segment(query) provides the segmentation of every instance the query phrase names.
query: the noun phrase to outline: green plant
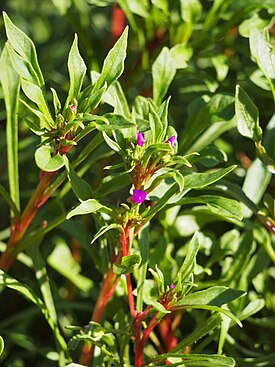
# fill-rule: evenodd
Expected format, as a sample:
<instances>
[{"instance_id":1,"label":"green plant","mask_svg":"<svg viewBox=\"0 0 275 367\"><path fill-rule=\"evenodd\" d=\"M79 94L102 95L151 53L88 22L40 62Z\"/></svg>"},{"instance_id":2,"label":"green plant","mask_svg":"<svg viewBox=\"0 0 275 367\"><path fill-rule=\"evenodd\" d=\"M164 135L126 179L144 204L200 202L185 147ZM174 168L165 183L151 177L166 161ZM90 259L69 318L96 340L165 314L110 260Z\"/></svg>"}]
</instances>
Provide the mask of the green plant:
<instances>
[{"instance_id":1,"label":"green plant","mask_svg":"<svg viewBox=\"0 0 275 367\"><path fill-rule=\"evenodd\" d=\"M191 38L203 16L203 7L199 1L179 1L184 26L174 19L179 10L165 2L141 2L133 9L128 1L120 1L120 5L128 19L132 30L137 35L142 57L142 69L149 68L145 32L136 25L143 21L148 28L150 13L157 27L169 28L172 47L161 44L157 46L159 53L152 65L152 97L134 96L130 86L124 86L133 102L129 103L118 79L124 72L129 28L124 30L104 60L101 71L92 70L87 77L87 68L78 48L78 36L74 38L68 57L69 84L67 96L63 99L63 91L52 89L52 103L48 104L49 94L38 61L34 44L29 37L15 26L7 15L3 13L7 41L2 51L0 77L6 108L6 138L9 190L1 183L0 192L10 213L10 233L3 232L0 281L2 286L24 296L36 306L21 310L1 322L0 350L4 365L28 363L43 365L76 366L75 360L82 365L103 366L163 366L169 363L175 366L227 366L246 365L248 353L254 364L271 363L274 354L269 348L267 357L260 351L251 352L241 344L248 344L248 332L239 330L244 320L265 327L265 320L271 327L272 295L268 282L272 275L274 219L274 200L268 195L260 202L274 172L273 155L274 118L268 125L263 142L257 108L241 87L237 86L236 97L220 92L192 98L185 127L177 133L169 111L170 97L166 98L172 82L180 82L192 53L198 62L186 75L206 73L198 68L206 36L214 25L218 10L225 16L235 11L233 3L215 1L209 14L205 16L203 30L197 39ZM219 138L222 133L236 127L242 135L254 140L260 159L249 168L242 190L235 164L226 163L226 141ZM260 31L250 31L251 53L267 80L274 96L273 76L274 59L268 38ZM30 160L33 155L36 165L30 168L39 179L35 189L23 191L17 174L27 169L26 161L20 162L20 135ZM36 316L36 310L40 310L51 330L48 346L35 339L37 332L25 315ZM224 60L218 57L212 62L217 72L217 83L222 83L226 74ZM261 191L255 199L250 171L262 172L260 181ZM265 319L256 319L251 316L265 308L267 315ZM265 59L256 49L259 43L267 50ZM135 91L139 85L138 75L129 75L130 85L136 78ZM219 85L208 81L210 92L214 93ZM255 5L250 6L252 20L256 17ZM11 330L17 320L22 323L22 328ZM18 358L12 351L14 344L21 352ZM34 184L34 178L24 183L24 188ZM219 33L214 32L212 41L214 46ZM41 356L35 351L42 344ZM24 280L23 271L28 271L28 278ZM114 2L108 1L99 4L106 6ZM187 91L186 100L193 96ZM162 14L161 25L157 15ZM186 39L178 44L184 34ZM225 31L222 25L218 32ZM9 313L5 306L3 313Z\"/></svg>"}]
</instances>

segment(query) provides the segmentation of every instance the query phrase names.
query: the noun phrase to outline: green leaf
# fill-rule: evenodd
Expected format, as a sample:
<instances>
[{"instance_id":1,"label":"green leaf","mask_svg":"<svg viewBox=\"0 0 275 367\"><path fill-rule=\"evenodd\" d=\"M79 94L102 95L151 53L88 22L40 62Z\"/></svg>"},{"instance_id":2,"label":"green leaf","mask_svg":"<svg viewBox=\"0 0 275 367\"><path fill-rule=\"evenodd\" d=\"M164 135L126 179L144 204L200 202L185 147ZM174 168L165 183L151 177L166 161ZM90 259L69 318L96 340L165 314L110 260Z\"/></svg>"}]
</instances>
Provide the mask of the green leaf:
<instances>
[{"instance_id":1,"label":"green leaf","mask_svg":"<svg viewBox=\"0 0 275 367\"><path fill-rule=\"evenodd\" d=\"M169 50L167 47L164 47L159 55L153 64L152 68L153 84L153 97L156 104L160 105L167 92L170 85L176 73L176 68L175 66Z\"/></svg>"},{"instance_id":2,"label":"green leaf","mask_svg":"<svg viewBox=\"0 0 275 367\"><path fill-rule=\"evenodd\" d=\"M135 267L139 265L141 261L141 256L138 254L131 254L133 255L123 256L120 264L114 263L113 266L113 272L118 275L126 274L128 273L132 273Z\"/></svg>"},{"instance_id":3,"label":"green leaf","mask_svg":"<svg viewBox=\"0 0 275 367\"><path fill-rule=\"evenodd\" d=\"M19 89L20 87L18 75L11 64L11 61L6 47L2 50L0 61L1 65L0 72L0 79L4 96L6 111L6 117L7 121L6 130L7 152L8 160L8 170L9 184L10 196L16 208L16 211L13 210L12 216L15 216L20 209L20 202L19 183L18 176L19 178L18 161L18 119L17 115L19 98Z\"/></svg>"},{"instance_id":4,"label":"green leaf","mask_svg":"<svg viewBox=\"0 0 275 367\"><path fill-rule=\"evenodd\" d=\"M8 16L4 11L3 15L7 36L7 37L11 46L15 51L19 55L25 60L27 60L31 66L34 72L34 75L40 87L44 86L44 81L43 76L38 63L35 47L31 39L27 35L14 25Z\"/></svg>"},{"instance_id":5,"label":"green leaf","mask_svg":"<svg viewBox=\"0 0 275 367\"><path fill-rule=\"evenodd\" d=\"M87 200L82 202L68 213L66 217L67 220L77 215L83 215L98 212L100 212L108 214L112 214L113 210L99 203L97 200L93 199L89 199Z\"/></svg>"},{"instance_id":6,"label":"green leaf","mask_svg":"<svg viewBox=\"0 0 275 367\"><path fill-rule=\"evenodd\" d=\"M175 181L179 186L179 191L183 191L184 187L184 177L178 170L174 170L173 175Z\"/></svg>"},{"instance_id":7,"label":"green leaf","mask_svg":"<svg viewBox=\"0 0 275 367\"><path fill-rule=\"evenodd\" d=\"M193 272L196 264L196 257L200 247L198 235L196 232L189 243L188 248L187 255L184 260L179 270L179 274L182 282L187 281L188 281L190 276Z\"/></svg>"},{"instance_id":8,"label":"green leaf","mask_svg":"<svg viewBox=\"0 0 275 367\"><path fill-rule=\"evenodd\" d=\"M196 24L199 20L201 17L203 8L199 0L180 0L181 6L181 16L184 22L192 24Z\"/></svg>"},{"instance_id":9,"label":"green leaf","mask_svg":"<svg viewBox=\"0 0 275 367\"><path fill-rule=\"evenodd\" d=\"M40 288L43 299L49 313L49 316L53 319L56 324L57 322L57 316L55 306L53 299L51 288L47 271L45 264L44 258L41 254L39 247L40 243L37 241L33 246L31 246L27 249L28 253L32 260L36 278Z\"/></svg>"},{"instance_id":10,"label":"green leaf","mask_svg":"<svg viewBox=\"0 0 275 367\"><path fill-rule=\"evenodd\" d=\"M110 230L115 229L116 229L122 233L124 232L123 227L121 225L114 223L112 223L112 224L101 227L101 228L96 234L93 239L91 243L92 244L100 237L105 233Z\"/></svg>"},{"instance_id":11,"label":"green leaf","mask_svg":"<svg viewBox=\"0 0 275 367\"><path fill-rule=\"evenodd\" d=\"M56 117L61 111L61 103L58 97L57 93L54 88L50 88L53 96L53 103Z\"/></svg>"},{"instance_id":12,"label":"green leaf","mask_svg":"<svg viewBox=\"0 0 275 367\"><path fill-rule=\"evenodd\" d=\"M84 201L89 199L92 195L92 190L89 184L83 179L79 176L77 174L71 165L68 159L64 154L63 158L68 178L70 183L71 183L72 189L75 194L80 201Z\"/></svg>"},{"instance_id":13,"label":"green leaf","mask_svg":"<svg viewBox=\"0 0 275 367\"><path fill-rule=\"evenodd\" d=\"M261 31L254 26L250 30L250 38L249 36L251 54L255 61L266 77L270 85L273 95L275 101L275 51L273 46L269 42L269 34L267 29Z\"/></svg>"},{"instance_id":14,"label":"green leaf","mask_svg":"<svg viewBox=\"0 0 275 367\"><path fill-rule=\"evenodd\" d=\"M194 173L190 175L185 176L185 189L199 189L207 186L219 180L226 175L235 169L237 167L234 165L223 169L219 169L217 170L204 173Z\"/></svg>"},{"instance_id":15,"label":"green leaf","mask_svg":"<svg viewBox=\"0 0 275 367\"><path fill-rule=\"evenodd\" d=\"M259 113L257 108L245 91L239 86L237 86L236 89L235 103L235 107L237 123L237 127L240 134L255 141L256 142L260 142L262 138L262 131L259 125Z\"/></svg>"},{"instance_id":16,"label":"green leaf","mask_svg":"<svg viewBox=\"0 0 275 367\"><path fill-rule=\"evenodd\" d=\"M203 305L215 306L219 307L245 295L246 292L222 286L215 286L209 288L205 290L195 292L186 296L182 299L173 305L175 307Z\"/></svg>"},{"instance_id":17,"label":"green leaf","mask_svg":"<svg viewBox=\"0 0 275 367\"><path fill-rule=\"evenodd\" d=\"M0 335L0 356L1 356L4 350L4 340Z\"/></svg>"},{"instance_id":18,"label":"green leaf","mask_svg":"<svg viewBox=\"0 0 275 367\"><path fill-rule=\"evenodd\" d=\"M99 78L96 83L96 90L100 89L106 81L108 88L113 82L119 78L122 73L124 69L124 61L126 57L127 38L128 34L128 28L127 26L121 36L110 51L104 61L101 74Z\"/></svg>"},{"instance_id":19,"label":"green leaf","mask_svg":"<svg viewBox=\"0 0 275 367\"><path fill-rule=\"evenodd\" d=\"M233 367L235 366L235 362L233 358L224 356L223 355L205 354L194 354L196 353L188 354L178 354L169 353L165 354L166 358L182 358L184 363L182 366L187 367L191 366L198 367Z\"/></svg>"},{"instance_id":20,"label":"green leaf","mask_svg":"<svg viewBox=\"0 0 275 367\"><path fill-rule=\"evenodd\" d=\"M143 310L143 302L144 298L143 297L145 290L145 282L147 271L149 259L149 224L147 224L147 225L143 227L139 233L139 237L138 240L141 257L142 258L141 263L138 269L137 286L137 293L136 308L139 313Z\"/></svg>"},{"instance_id":21,"label":"green leaf","mask_svg":"<svg viewBox=\"0 0 275 367\"><path fill-rule=\"evenodd\" d=\"M186 68L188 64L187 63L190 59L192 56L193 52L192 48L186 45L186 43L181 43L176 45L170 49L170 54L176 69L181 69Z\"/></svg>"},{"instance_id":22,"label":"green leaf","mask_svg":"<svg viewBox=\"0 0 275 367\"><path fill-rule=\"evenodd\" d=\"M45 145L38 148L35 153L35 160L38 167L42 170L48 172L53 172L58 170L64 166L64 161L61 155L58 154L54 156L51 156L51 147L47 145Z\"/></svg>"},{"instance_id":23,"label":"green leaf","mask_svg":"<svg viewBox=\"0 0 275 367\"><path fill-rule=\"evenodd\" d=\"M210 195L203 195L198 198L202 198L202 202L206 203L206 204L210 211L221 216L228 218L236 219L240 220L244 217L243 216L240 203L238 201L220 196Z\"/></svg>"},{"instance_id":24,"label":"green leaf","mask_svg":"<svg viewBox=\"0 0 275 367\"><path fill-rule=\"evenodd\" d=\"M26 80L22 79L21 83L23 91L28 98L37 105L39 109L43 115L44 120L46 123L43 127L43 125L39 126L43 129L44 128L50 130L55 127L55 124L52 118L47 105L43 92L41 88L35 84Z\"/></svg>"},{"instance_id":25,"label":"green leaf","mask_svg":"<svg viewBox=\"0 0 275 367\"><path fill-rule=\"evenodd\" d=\"M72 104L73 98L78 99L79 94L81 89L84 77L87 69L83 59L82 58L79 52L78 47L78 39L76 33L74 39L71 49L69 53L68 62L68 68L70 79L70 86L67 99L65 106L66 109L71 102Z\"/></svg>"},{"instance_id":26,"label":"green leaf","mask_svg":"<svg viewBox=\"0 0 275 367\"><path fill-rule=\"evenodd\" d=\"M93 281L89 278L80 274L81 268L80 264L76 261L71 252L68 246L62 238L57 238L55 247L47 259L48 264L60 274L72 282L77 288L86 293L90 291L94 287Z\"/></svg>"},{"instance_id":27,"label":"green leaf","mask_svg":"<svg viewBox=\"0 0 275 367\"><path fill-rule=\"evenodd\" d=\"M153 306L156 310L162 314L168 314L172 312L168 310L160 303L155 301L150 301L150 303L149 304Z\"/></svg>"}]
</instances>

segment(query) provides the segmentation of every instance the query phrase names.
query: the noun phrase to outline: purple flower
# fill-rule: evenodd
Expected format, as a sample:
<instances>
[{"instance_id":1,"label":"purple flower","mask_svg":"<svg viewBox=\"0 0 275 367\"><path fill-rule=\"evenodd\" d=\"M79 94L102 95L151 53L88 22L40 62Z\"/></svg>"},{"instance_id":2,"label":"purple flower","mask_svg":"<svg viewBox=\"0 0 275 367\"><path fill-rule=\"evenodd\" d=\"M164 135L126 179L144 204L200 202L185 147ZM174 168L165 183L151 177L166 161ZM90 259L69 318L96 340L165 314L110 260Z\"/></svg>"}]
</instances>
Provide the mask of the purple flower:
<instances>
[{"instance_id":1,"label":"purple flower","mask_svg":"<svg viewBox=\"0 0 275 367\"><path fill-rule=\"evenodd\" d=\"M137 132L136 135L137 142L138 146L142 147L144 145L145 141L145 140L142 133L141 132Z\"/></svg>"},{"instance_id":2,"label":"purple flower","mask_svg":"<svg viewBox=\"0 0 275 367\"><path fill-rule=\"evenodd\" d=\"M71 111L76 112L76 107L73 103L70 107L71 109Z\"/></svg>"},{"instance_id":3,"label":"purple flower","mask_svg":"<svg viewBox=\"0 0 275 367\"><path fill-rule=\"evenodd\" d=\"M172 135L174 136L172 136L165 142L168 143L169 143L172 148L173 146L174 145L176 140L176 136Z\"/></svg>"},{"instance_id":4,"label":"purple flower","mask_svg":"<svg viewBox=\"0 0 275 367\"><path fill-rule=\"evenodd\" d=\"M147 195L145 191L136 189L134 189L133 194L131 197L131 199L134 203L139 204L140 204L145 201Z\"/></svg>"},{"instance_id":5,"label":"purple flower","mask_svg":"<svg viewBox=\"0 0 275 367\"><path fill-rule=\"evenodd\" d=\"M173 285L172 283L169 288L171 289L169 290L173 290L175 287L174 283Z\"/></svg>"}]
</instances>

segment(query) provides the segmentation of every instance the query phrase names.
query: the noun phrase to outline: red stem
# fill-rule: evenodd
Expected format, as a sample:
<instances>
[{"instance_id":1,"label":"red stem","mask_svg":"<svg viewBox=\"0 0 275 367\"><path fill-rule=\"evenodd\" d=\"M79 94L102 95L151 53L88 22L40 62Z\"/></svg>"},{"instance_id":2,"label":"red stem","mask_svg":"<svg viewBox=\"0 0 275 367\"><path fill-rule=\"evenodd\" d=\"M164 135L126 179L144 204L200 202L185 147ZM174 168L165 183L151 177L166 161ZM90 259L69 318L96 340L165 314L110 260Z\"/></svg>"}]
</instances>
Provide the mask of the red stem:
<instances>
[{"instance_id":1,"label":"red stem","mask_svg":"<svg viewBox=\"0 0 275 367\"><path fill-rule=\"evenodd\" d=\"M35 191L22 214L20 218L15 219L11 225L11 235L6 248L0 259L0 269L7 271L15 261L17 255L16 248L27 230L34 217L38 210L47 200L49 196L45 196L44 192L48 186L55 172L47 172L41 171L40 176L40 180Z\"/></svg>"},{"instance_id":2,"label":"red stem","mask_svg":"<svg viewBox=\"0 0 275 367\"><path fill-rule=\"evenodd\" d=\"M138 344L136 345L135 352L135 365L138 366L142 366L143 362L143 358L142 356L144 347L149 337L151 332L152 332L156 325L158 325L159 321L156 317L157 316L157 312L152 318L149 323L147 327L144 329L142 338Z\"/></svg>"},{"instance_id":3,"label":"red stem","mask_svg":"<svg viewBox=\"0 0 275 367\"><path fill-rule=\"evenodd\" d=\"M119 281L119 277L115 274L114 275L112 264L121 260L121 251L114 260L111 265L105 277L98 297L92 315L91 320L99 323L106 306L113 294ZM94 345L88 343L83 346L81 355L80 360L80 364L89 365L92 356L94 351Z\"/></svg>"}]
</instances>

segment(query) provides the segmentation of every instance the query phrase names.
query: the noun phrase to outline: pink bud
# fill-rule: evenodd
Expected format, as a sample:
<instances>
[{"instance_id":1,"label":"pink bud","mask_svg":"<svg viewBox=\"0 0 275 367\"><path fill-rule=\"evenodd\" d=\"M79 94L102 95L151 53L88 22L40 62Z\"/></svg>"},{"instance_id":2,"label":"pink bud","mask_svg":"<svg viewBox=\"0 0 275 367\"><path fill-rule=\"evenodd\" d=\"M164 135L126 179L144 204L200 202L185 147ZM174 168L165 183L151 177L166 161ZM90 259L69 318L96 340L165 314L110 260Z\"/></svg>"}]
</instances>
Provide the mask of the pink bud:
<instances>
[{"instance_id":1,"label":"pink bud","mask_svg":"<svg viewBox=\"0 0 275 367\"><path fill-rule=\"evenodd\" d=\"M141 190L134 189L133 194L131 197L131 199L134 203L139 204L140 204L145 201L147 195L145 191Z\"/></svg>"},{"instance_id":2,"label":"pink bud","mask_svg":"<svg viewBox=\"0 0 275 367\"><path fill-rule=\"evenodd\" d=\"M142 133L141 132L137 132L136 135L137 142L138 146L142 147L144 145L145 141L145 140Z\"/></svg>"}]
</instances>

